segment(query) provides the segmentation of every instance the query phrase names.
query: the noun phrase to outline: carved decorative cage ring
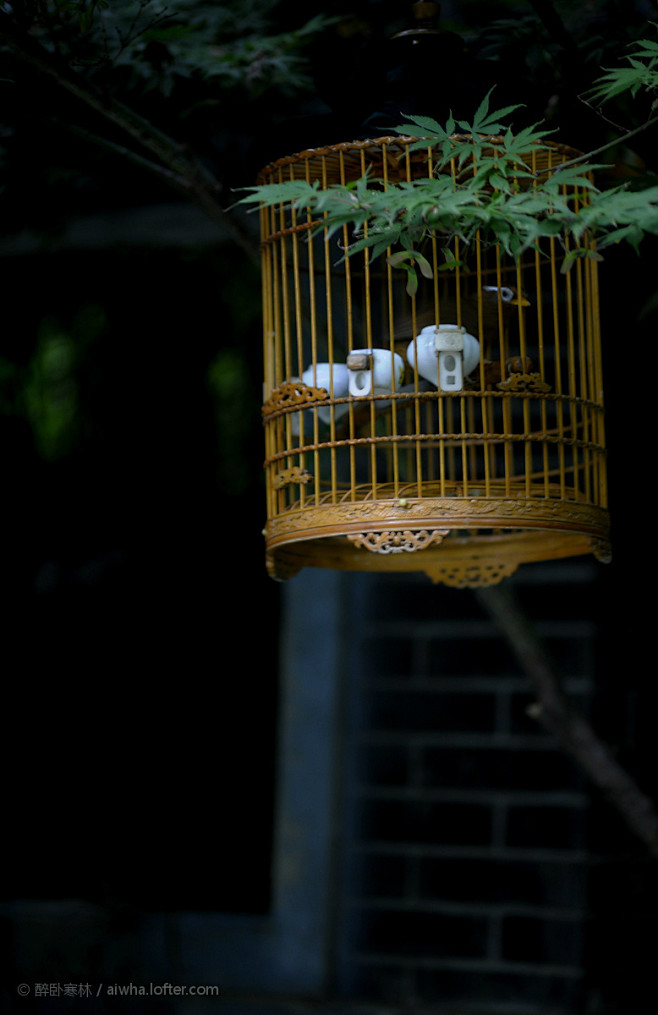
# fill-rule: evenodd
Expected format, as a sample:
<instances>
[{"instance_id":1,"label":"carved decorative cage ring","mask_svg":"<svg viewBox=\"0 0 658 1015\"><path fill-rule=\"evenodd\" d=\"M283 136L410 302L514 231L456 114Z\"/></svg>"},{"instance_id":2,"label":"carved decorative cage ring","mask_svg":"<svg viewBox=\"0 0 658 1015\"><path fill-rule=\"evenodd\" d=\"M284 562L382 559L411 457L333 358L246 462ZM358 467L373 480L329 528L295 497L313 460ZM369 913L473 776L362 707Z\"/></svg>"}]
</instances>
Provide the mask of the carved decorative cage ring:
<instances>
[{"instance_id":1,"label":"carved decorative cage ring","mask_svg":"<svg viewBox=\"0 0 658 1015\"><path fill-rule=\"evenodd\" d=\"M512 573L521 563L593 553L599 560L609 560L600 330L596 259L577 257L568 273L560 270L563 248L556 238L515 261L497 246L473 240L465 250L454 240L454 267L445 271L445 253L431 237L422 249L433 270L412 296L407 292L407 275L383 256L373 259L368 250L343 257L352 238L348 229L329 238L316 217L282 204L261 208L264 339L264 416L267 517L265 530L267 569L275 579L286 579L305 566L359 570L423 571L434 581L462 587L491 584ZM409 152L411 139L388 137L305 151L270 164L258 177L261 184L303 179L321 187L358 180L367 172L383 184L426 177L434 171L432 150ZM532 157L532 169L550 172L577 153L553 144Z\"/></svg>"}]
</instances>

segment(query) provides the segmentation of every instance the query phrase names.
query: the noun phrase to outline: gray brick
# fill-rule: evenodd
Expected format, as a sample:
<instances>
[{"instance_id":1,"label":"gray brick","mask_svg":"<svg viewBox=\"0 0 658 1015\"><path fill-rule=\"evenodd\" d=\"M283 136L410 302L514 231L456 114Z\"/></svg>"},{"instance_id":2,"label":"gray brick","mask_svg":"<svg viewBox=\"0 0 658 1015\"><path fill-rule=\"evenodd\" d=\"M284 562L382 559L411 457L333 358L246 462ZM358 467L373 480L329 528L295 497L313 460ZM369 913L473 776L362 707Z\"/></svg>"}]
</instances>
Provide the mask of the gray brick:
<instances>
[{"instance_id":1,"label":"gray brick","mask_svg":"<svg viewBox=\"0 0 658 1015\"><path fill-rule=\"evenodd\" d=\"M584 928L580 921L550 918L518 916L510 916L503 921L502 936L502 950L504 959L518 962L576 966L581 963L583 956Z\"/></svg>"},{"instance_id":2,"label":"gray brick","mask_svg":"<svg viewBox=\"0 0 658 1015\"><path fill-rule=\"evenodd\" d=\"M511 1012L521 1012L525 1015L549 1010L552 1015L562 1012L570 1014L581 1010L584 988L580 979L571 975L542 975L538 972L508 969L492 970L484 968L420 970L417 975L417 992L426 1004L458 1003L469 1011L466 1005L478 1005L474 1010L483 1015L507 1015Z\"/></svg>"},{"instance_id":3,"label":"gray brick","mask_svg":"<svg viewBox=\"0 0 658 1015\"><path fill-rule=\"evenodd\" d=\"M365 708L367 725L372 729L405 730L411 731L424 730L436 731L457 729L471 732L493 731L495 723L495 699L493 695L474 695L451 693L389 691L373 693Z\"/></svg>"},{"instance_id":4,"label":"gray brick","mask_svg":"<svg viewBox=\"0 0 658 1015\"><path fill-rule=\"evenodd\" d=\"M404 786L409 779L409 748L404 744L389 744L383 745L372 745L364 744L360 745L357 751L356 770L356 779L360 782L375 786L381 785L396 786Z\"/></svg>"},{"instance_id":5,"label":"gray brick","mask_svg":"<svg viewBox=\"0 0 658 1015\"><path fill-rule=\"evenodd\" d=\"M581 807L540 806L528 805L510 808L508 815L506 843L514 847L569 849L577 848L585 843L586 835L586 815Z\"/></svg>"},{"instance_id":6,"label":"gray brick","mask_svg":"<svg viewBox=\"0 0 658 1015\"><path fill-rule=\"evenodd\" d=\"M587 874L584 864L541 862L537 860L470 858L425 857L420 859L419 889L421 897L466 902L479 899L486 904L579 908L586 904Z\"/></svg>"},{"instance_id":7,"label":"gray brick","mask_svg":"<svg viewBox=\"0 0 658 1015\"><path fill-rule=\"evenodd\" d=\"M367 675L376 674L383 676L403 676L412 674L414 670L415 639L407 631L404 635L380 633L361 642L364 663Z\"/></svg>"},{"instance_id":8,"label":"gray brick","mask_svg":"<svg viewBox=\"0 0 658 1015\"><path fill-rule=\"evenodd\" d=\"M355 835L357 839L395 842L445 844L457 843L486 844L491 840L491 809L485 805L454 802L440 802L413 800L380 800L364 799L356 816L357 825Z\"/></svg>"},{"instance_id":9,"label":"gray brick","mask_svg":"<svg viewBox=\"0 0 658 1015\"><path fill-rule=\"evenodd\" d=\"M520 751L512 748L497 748L477 750L464 750L437 747L424 749L422 757L423 765L423 786L449 786L469 788L554 790L572 787L577 780L572 762L557 750Z\"/></svg>"},{"instance_id":10,"label":"gray brick","mask_svg":"<svg viewBox=\"0 0 658 1015\"><path fill-rule=\"evenodd\" d=\"M406 885L407 860L401 855L384 855L369 853L352 853L346 863L345 879L347 892L355 897L376 896L383 899L403 896Z\"/></svg>"},{"instance_id":11,"label":"gray brick","mask_svg":"<svg viewBox=\"0 0 658 1015\"><path fill-rule=\"evenodd\" d=\"M493 631L490 637L451 639L433 639L429 645L428 656L430 668L442 674L479 675L485 673L489 675L504 675L513 674L518 671L518 664L515 657L509 648Z\"/></svg>"},{"instance_id":12,"label":"gray brick","mask_svg":"<svg viewBox=\"0 0 658 1015\"><path fill-rule=\"evenodd\" d=\"M381 955L402 955L425 956L435 959L439 957L485 957L487 943L488 927L486 918L415 910L410 910L392 909L362 910L358 916L355 943L356 951L374 951Z\"/></svg>"}]
</instances>

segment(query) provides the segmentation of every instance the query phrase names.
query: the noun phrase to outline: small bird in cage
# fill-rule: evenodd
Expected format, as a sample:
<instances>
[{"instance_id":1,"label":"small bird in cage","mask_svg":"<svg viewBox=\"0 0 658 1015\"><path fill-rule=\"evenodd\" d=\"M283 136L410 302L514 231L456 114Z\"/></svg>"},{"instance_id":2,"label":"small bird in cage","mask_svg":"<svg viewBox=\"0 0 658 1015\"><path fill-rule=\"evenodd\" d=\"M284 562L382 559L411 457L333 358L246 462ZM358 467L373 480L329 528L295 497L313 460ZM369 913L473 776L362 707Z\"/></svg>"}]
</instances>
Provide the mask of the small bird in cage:
<instances>
[{"instance_id":1,"label":"small bird in cage","mask_svg":"<svg viewBox=\"0 0 658 1015\"><path fill-rule=\"evenodd\" d=\"M482 342L486 342L497 336L501 319L504 327L508 325L515 311L530 305L529 301L512 286L487 286L482 287L479 293L464 293L458 301L456 294L448 293L439 296L438 305L440 321L435 321L437 316L433 293L429 293L426 289L416 297L416 311L415 315L416 333L420 333L424 327L440 324L459 325ZM413 334L413 314L406 312L395 319L396 340L409 341ZM481 320L484 334L479 335Z\"/></svg>"},{"instance_id":2,"label":"small bird in cage","mask_svg":"<svg viewBox=\"0 0 658 1015\"><path fill-rule=\"evenodd\" d=\"M395 318L395 348L403 353L411 368L418 364L418 373L444 390L460 390L466 377L474 371L483 356L492 355L495 362L500 363L503 339L515 314L531 304L512 286L486 286L482 287L478 293L463 293L457 301L456 294L445 292L438 299L438 313L433 299L426 290L417 298L415 315L406 313ZM489 359L484 359L486 383L496 383L488 377L494 377Z\"/></svg>"}]
</instances>

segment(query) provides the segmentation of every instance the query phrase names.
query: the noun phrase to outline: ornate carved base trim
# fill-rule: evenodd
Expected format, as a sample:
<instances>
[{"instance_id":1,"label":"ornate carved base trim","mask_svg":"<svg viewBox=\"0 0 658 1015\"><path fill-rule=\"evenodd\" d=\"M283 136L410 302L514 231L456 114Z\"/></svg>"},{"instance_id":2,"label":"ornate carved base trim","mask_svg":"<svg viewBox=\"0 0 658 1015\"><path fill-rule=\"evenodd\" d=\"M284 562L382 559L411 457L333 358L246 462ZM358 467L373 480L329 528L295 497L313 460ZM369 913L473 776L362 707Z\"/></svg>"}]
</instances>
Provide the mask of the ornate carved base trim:
<instances>
[{"instance_id":1,"label":"ornate carved base trim","mask_svg":"<svg viewBox=\"0 0 658 1015\"><path fill-rule=\"evenodd\" d=\"M543 529L586 534L593 540L599 540L604 544L608 538L608 515L604 510L588 504L556 499L475 496L443 498L411 498L315 504L304 507L299 506L280 513L268 521L268 530L273 543L337 536L353 535L358 538L362 533L441 531L452 532L486 530L510 530L521 531Z\"/></svg>"},{"instance_id":2,"label":"ornate carved base trim","mask_svg":"<svg viewBox=\"0 0 658 1015\"><path fill-rule=\"evenodd\" d=\"M266 528L267 565L271 576L284 581L306 566L345 570L415 572L425 572L432 581L459 588L494 584L514 573L519 564L592 554L603 563L611 560L607 511L590 505L556 501L503 498L452 498L408 499L384 502L378 501L317 505L292 509L268 521Z\"/></svg>"},{"instance_id":3,"label":"ornate carved base trim","mask_svg":"<svg viewBox=\"0 0 658 1015\"><path fill-rule=\"evenodd\" d=\"M346 536L356 547L360 547L379 554L414 552L425 549L431 545L438 545L450 534L450 530L446 529L429 531L425 530L413 531L408 529L376 532L350 533Z\"/></svg>"},{"instance_id":4,"label":"ornate carved base trim","mask_svg":"<svg viewBox=\"0 0 658 1015\"><path fill-rule=\"evenodd\" d=\"M273 489L277 490L289 485L296 484L304 485L312 482L313 478L310 472L297 466L283 470L274 477L273 482Z\"/></svg>"},{"instance_id":5,"label":"ornate carved base trim","mask_svg":"<svg viewBox=\"0 0 658 1015\"><path fill-rule=\"evenodd\" d=\"M610 563L612 559L611 543L606 539L597 539L593 541L593 547L592 551L597 560L603 563Z\"/></svg>"},{"instance_id":6,"label":"ornate carved base trim","mask_svg":"<svg viewBox=\"0 0 658 1015\"><path fill-rule=\"evenodd\" d=\"M439 565L427 567L424 571L434 583L442 583L450 587L459 588L473 588L497 584L505 578L511 576L518 569L518 561L501 561L482 562L474 563L466 561L448 566Z\"/></svg>"}]
</instances>

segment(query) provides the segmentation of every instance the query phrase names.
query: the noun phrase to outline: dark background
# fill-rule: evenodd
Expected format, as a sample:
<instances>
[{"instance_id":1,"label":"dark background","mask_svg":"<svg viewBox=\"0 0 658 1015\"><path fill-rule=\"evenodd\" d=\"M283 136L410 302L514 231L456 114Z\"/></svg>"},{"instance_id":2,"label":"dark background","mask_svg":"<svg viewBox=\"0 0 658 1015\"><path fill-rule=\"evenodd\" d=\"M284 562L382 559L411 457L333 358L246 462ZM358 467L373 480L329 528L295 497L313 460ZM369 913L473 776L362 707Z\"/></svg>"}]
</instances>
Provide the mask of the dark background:
<instances>
[{"instance_id":1,"label":"dark background","mask_svg":"<svg viewBox=\"0 0 658 1015\"><path fill-rule=\"evenodd\" d=\"M171 241L141 227L143 209L179 220L179 198L117 158L104 158L61 126L86 115L31 70L17 64L19 83L6 110L10 141L3 196L1 436L3 452L3 710L5 839L9 847L0 893L5 899L77 897L134 911L193 909L256 913L268 910L276 738L280 588L265 575L262 548L259 277L256 266L220 232L209 232L191 209ZM469 40L470 54L450 77L451 91L429 89L389 47L386 34L403 21L395 4L362 3L346 19L350 32L327 29L313 49L316 90L302 98L263 94L219 107L210 129L207 118L176 119L191 96L152 96L144 107L176 134L179 126L229 188L251 183L264 161L313 144L363 136L374 121L405 105L439 117L458 100L469 111L485 85L498 80L500 101L526 101L529 122L545 115L559 125L560 139L584 149L608 138L609 130L576 96L655 13L653 4L599 3L566 18L566 37L533 20L544 4L444 4L444 21ZM652 368L651 349L641 336L655 329L655 242L648 240L641 256L615 249L606 260L603 298L614 558L597 586L608 620L601 632L600 730L619 742L619 699L632 700L634 736L620 743L620 755L650 792L654 792L648 674L651 625L645 620L653 571L652 483L646 445L653 410L641 375ZM635 146L650 171L655 142L648 131ZM640 335L631 353L618 351L629 330ZM295 20L287 4L278 13L283 28ZM201 98L202 82L181 84ZM338 5L324 4L325 13L344 13Z\"/></svg>"}]
</instances>

